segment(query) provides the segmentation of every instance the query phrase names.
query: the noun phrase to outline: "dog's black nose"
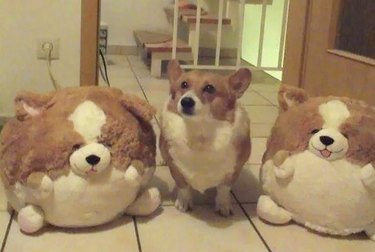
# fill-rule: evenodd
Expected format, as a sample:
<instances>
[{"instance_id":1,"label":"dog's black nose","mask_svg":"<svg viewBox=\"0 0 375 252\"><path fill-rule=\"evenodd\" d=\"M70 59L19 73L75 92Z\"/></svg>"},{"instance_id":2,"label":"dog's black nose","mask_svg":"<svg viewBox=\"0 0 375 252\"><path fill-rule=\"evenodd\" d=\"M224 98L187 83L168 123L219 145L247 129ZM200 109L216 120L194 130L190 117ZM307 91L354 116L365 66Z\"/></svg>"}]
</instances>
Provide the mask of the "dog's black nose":
<instances>
[{"instance_id":1,"label":"dog's black nose","mask_svg":"<svg viewBox=\"0 0 375 252\"><path fill-rule=\"evenodd\" d=\"M98 164L100 161L100 157L99 157L95 155L90 155L86 157L86 160L89 164L94 165Z\"/></svg>"},{"instance_id":2,"label":"dog's black nose","mask_svg":"<svg viewBox=\"0 0 375 252\"><path fill-rule=\"evenodd\" d=\"M190 109L194 107L195 105L195 101L190 97L184 97L181 101L181 103L182 107L186 109Z\"/></svg>"},{"instance_id":3,"label":"dog's black nose","mask_svg":"<svg viewBox=\"0 0 375 252\"><path fill-rule=\"evenodd\" d=\"M320 140L324 145L328 146L334 143L334 139L330 138L332 137L326 136L320 136Z\"/></svg>"}]
</instances>

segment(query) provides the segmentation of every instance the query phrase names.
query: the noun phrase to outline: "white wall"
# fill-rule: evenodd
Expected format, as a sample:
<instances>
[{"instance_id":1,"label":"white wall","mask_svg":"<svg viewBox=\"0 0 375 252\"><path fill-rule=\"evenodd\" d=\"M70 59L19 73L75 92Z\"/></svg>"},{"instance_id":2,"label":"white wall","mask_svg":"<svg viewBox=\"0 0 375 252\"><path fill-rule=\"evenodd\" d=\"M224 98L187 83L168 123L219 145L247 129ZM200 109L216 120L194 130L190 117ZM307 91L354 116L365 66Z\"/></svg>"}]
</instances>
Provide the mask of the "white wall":
<instances>
[{"instance_id":1,"label":"white wall","mask_svg":"<svg viewBox=\"0 0 375 252\"><path fill-rule=\"evenodd\" d=\"M146 30L172 33L172 26L168 23L164 8L168 6L173 6L173 0L136 0L129 1L121 0L101 0L101 21L107 23L109 31L108 45L136 46L134 39L133 30ZM232 21L232 25L223 29L222 48L235 48L237 45L236 41L237 33L237 3L233 1L231 11ZM214 48L216 45L216 26L205 25L201 30L200 43L201 47L210 47ZM205 0L202 7L213 15L218 13L218 0ZM188 35L183 26L179 27L186 37L182 37L186 40ZM194 4L197 0L190 0Z\"/></svg>"},{"instance_id":2,"label":"white wall","mask_svg":"<svg viewBox=\"0 0 375 252\"><path fill-rule=\"evenodd\" d=\"M29 90L39 92L46 92L54 89L53 88L48 75L45 61L36 59L36 42L38 38L60 38L60 59L53 62L52 68L56 78L61 86L72 86L79 85L80 57L80 43L81 1L77 0L34 0L30 1L18 0L0 0L0 116L9 116L13 114L13 99L17 92L21 90Z\"/></svg>"},{"instance_id":3,"label":"white wall","mask_svg":"<svg viewBox=\"0 0 375 252\"><path fill-rule=\"evenodd\" d=\"M102 21L108 24L108 45L119 45L134 46L135 42L133 36L133 31L136 30L169 31L169 26L163 8L171 4L172 0L101 0L101 21Z\"/></svg>"}]
</instances>

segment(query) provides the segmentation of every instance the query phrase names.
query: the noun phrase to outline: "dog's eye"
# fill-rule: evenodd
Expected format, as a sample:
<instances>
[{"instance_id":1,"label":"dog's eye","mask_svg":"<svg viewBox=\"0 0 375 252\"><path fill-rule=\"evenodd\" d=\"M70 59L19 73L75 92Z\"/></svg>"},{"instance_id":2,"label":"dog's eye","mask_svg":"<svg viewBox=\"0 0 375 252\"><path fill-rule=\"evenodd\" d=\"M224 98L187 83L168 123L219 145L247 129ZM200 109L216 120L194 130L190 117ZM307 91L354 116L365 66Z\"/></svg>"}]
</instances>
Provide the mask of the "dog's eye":
<instances>
[{"instance_id":1,"label":"dog's eye","mask_svg":"<svg viewBox=\"0 0 375 252\"><path fill-rule=\"evenodd\" d=\"M321 130L319 129L313 129L311 132L311 134L315 134L319 132Z\"/></svg>"},{"instance_id":2,"label":"dog's eye","mask_svg":"<svg viewBox=\"0 0 375 252\"><path fill-rule=\"evenodd\" d=\"M80 148L81 148L81 144L77 144L73 145L72 149L75 151L76 150Z\"/></svg>"},{"instance_id":3,"label":"dog's eye","mask_svg":"<svg viewBox=\"0 0 375 252\"><path fill-rule=\"evenodd\" d=\"M184 80L181 84L181 88L184 89L185 89L189 88L189 84L185 81Z\"/></svg>"},{"instance_id":4,"label":"dog's eye","mask_svg":"<svg viewBox=\"0 0 375 252\"><path fill-rule=\"evenodd\" d=\"M215 93L216 90L214 86L209 84L207 85L203 88L203 92L207 92L207 93L211 94Z\"/></svg>"}]
</instances>

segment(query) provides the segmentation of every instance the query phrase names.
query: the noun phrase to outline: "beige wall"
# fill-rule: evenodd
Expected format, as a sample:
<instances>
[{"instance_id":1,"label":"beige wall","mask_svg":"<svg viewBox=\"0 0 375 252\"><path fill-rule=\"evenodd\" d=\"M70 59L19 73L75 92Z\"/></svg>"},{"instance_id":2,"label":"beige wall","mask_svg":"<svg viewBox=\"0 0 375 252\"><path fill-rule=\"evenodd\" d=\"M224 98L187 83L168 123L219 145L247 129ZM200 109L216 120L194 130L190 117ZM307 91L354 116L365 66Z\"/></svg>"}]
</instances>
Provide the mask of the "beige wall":
<instances>
[{"instance_id":1,"label":"beige wall","mask_svg":"<svg viewBox=\"0 0 375 252\"><path fill-rule=\"evenodd\" d=\"M81 1L77 0L57 0L53 1L43 0L34 0L30 1L16 0L0 0L0 113L0 117L5 116L13 115L13 99L16 93L22 90L30 90L38 92L44 92L52 90L52 85L49 79L45 61L36 59L36 42L38 38L60 38L60 60L53 61L53 71L57 80L61 86L74 86L79 85L80 43L80 33Z\"/></svg>"},{"instance_id":2,"label":"beige wall","mask_svg":"<svg viewBox=\"0 0 375 252\"><path fill-rule=\"evenodd\" d=\"M171 4L172 0L121 0L123 1L115 0L101 0L101 21L102 21L108 24L109 34L109 39L108 41L109 45L119 45L134 46L135 42L133 36L133 30L169 31L169 26L163 8Z\"/></svg>"}]
</instances>

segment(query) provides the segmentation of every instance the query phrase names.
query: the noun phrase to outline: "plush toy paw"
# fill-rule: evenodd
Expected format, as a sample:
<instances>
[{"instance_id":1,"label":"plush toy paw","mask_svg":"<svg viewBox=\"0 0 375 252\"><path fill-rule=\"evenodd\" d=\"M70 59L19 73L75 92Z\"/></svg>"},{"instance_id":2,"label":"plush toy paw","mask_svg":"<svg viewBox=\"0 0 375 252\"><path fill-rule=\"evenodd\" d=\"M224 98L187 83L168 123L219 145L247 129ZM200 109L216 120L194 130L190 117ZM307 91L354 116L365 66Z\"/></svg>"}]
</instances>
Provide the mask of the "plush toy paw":
<instances>
[{"instance_id":1,"label":"plush toy paw","mask_svg":"<svg viewBox=\"0 0 375 252\"><path fill-rule=\"evenodd\" d=\"M257 205L257 212L258 216L267 221L274 224L285 224L289 222L292 218L290 213L283 208L278 206L271 198L270 196L263 195L259 197Z\"/></svg>"},{"instance_id":2,"label":"plush toy paw","mask_svg":"<svg viewBox=\"0 0 375 252\"><path fill-rule=\"evenodd\" d=\"M294 172L293 166L289 164L288 163L287 159L290 155L290 153L284 150L280 150L282 151L278 151L272 159L275 169L274 171L277 178L284 179L292 176Z\"/></svg>"},{"instance_id":3,"label":"plush toy paw","mask_svg":"<svg viewBox=\"0 0 375 252\"><path fill-rule=\"evenodd\" d=\"M35 206L31 205L28 205L19 211L17 220L21 230L26 233L33 233L41 229L44 225L44 216L43 211L39 208Z\"/></svg>"},{"instance_id":4,"label":"plush toy paw","mask_svg":"<svg viewBox=\"0 0 375 252\"><path fill-rule=\"evenodd\" d=\"M159 206L161 202L161 198L159 190L156 188L150 188L142 193L131 205L127 208L126 213L132 215L143 216L148 215L155 211Z\"/></svg>"},{"instance_id":5,"label":"plush toy paw","mask_svg":"<svg viewBox=\"0 0 375 252\"><path fill-rule=\"evenodd\" d=\"M134 166L130 165L126 171L124 175L124 178L131 186L136 187L140 185L141 183L142 178L138 171Z\"/></svg>"},{"instance_id":6,"label":"plush toy paw","mask_svg":"<svg viewBox=\"0 0 375 252\"><path fill-rule=\"evenodd\" d=\"M175 207L180 211L185 212L193 209L193 203L191 189L189 188L186 188L182 189L178 189L178 193L177 198L175 202Z\"/></svg>"},{"instance_id":7,"label":"plush toy paw","mask_svg":"<svg viewBox=\"0 0 375 252\"><path fill-rule=\"evenodd\" d=\"M26 181L27 186L31 188L31 192L33 196L36 200L41 200L45 199L52 193L54 189L54 185L53 182L48 175L45 174L40 172L36 172L31 174L30 175L27 179L27 183Z\"/></svg>"},{"instance_id":8,"label":"plush toy paw","mask_svg":"<svg viewBox=\"0 0 375 252\"><path fill-rule=\"evenodd\" d=\"M371 189L375 189L375 170L374 166L370 163L371 164L368 164L361 169L361 175L362 183L367 187Z\"/></svg>"}]
</instances>

